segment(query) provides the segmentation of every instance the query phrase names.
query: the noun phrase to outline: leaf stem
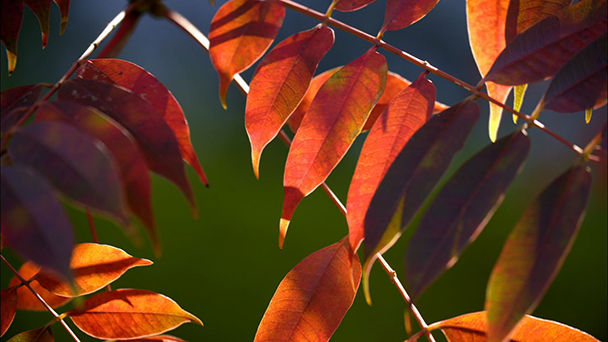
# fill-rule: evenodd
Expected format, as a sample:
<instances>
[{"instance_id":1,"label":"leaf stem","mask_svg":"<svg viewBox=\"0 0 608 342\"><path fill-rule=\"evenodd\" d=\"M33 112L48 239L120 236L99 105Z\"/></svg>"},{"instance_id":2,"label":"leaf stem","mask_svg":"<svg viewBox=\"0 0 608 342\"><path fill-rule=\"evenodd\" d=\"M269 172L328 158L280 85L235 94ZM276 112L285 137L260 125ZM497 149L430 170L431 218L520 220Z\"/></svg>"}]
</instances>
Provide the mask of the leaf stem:
<instances>
[{"instance_id":1,"label":"leaf stem","mask_svg":"<svg viewBox=\"0 0 608 342\"><path fill-rule=\"evenodd\" d=\"M14 274L32 293L42 304L54 317L58 321L62 324L67 331L76 342L80 342L79 338L75 334L63 319L66 316L62 315L58 315L56 311L32 288L29 281L25 280L13 266L5 259L3 255L0 254L0 257L5 265L9 267L9 268Z\"/></svg>"},{"instance_id":2,"label":"leaf stem","mask_svg":"<svg viewBox=\"0 0 608 342\"><path fill-rule=\"evenodd\" d=\"M97 244L99 244L99 240L95 224L94 219L89 209L86 209L86 213L89 227L92 237L93 242ZM107 291L112 291L111 285L109 284L105 286Z\"/></svg>"}]
</instances>

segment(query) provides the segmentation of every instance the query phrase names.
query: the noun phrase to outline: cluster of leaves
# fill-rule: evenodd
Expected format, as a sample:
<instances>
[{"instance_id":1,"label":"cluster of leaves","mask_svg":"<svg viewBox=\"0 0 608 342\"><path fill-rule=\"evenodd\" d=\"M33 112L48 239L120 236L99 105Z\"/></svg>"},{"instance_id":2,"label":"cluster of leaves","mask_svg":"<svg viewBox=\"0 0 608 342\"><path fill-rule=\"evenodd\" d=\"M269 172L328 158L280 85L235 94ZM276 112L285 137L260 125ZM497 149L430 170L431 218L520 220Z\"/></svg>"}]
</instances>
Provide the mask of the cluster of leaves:
<instances>
[{"instance_id":1,"label":"cluster of leaves","mask_svg":"<svg viewBox=\"0 0 608 342\"><path fill-rule=\"evenodd\" d=\"M436 101L436 91L425 69L413 83L390 71L384 56L377 51L384 32L403 29L430 13L439 0L388 0L385 19L373 48L345 66L315 75L318 64L334 44L334 32L327 24L333 10L352 11L363 8L374 0L335 0L322 23L307 31L297 33L276 45L257 66L247 98L245 122L251 144L253 169L258 178L262 150L288 125L295 134L285 166L283 207L279 229L279 246L283 248L288 226L299 203L323 183L362 132L369 131L350 185L346 207L349 234L340 241L311 254L290 271L278 287L259 326L255 340L329 340L351 306L362 279L366 299L371 303L368 276L376 260L392 246L417 215L423 215L405 252L406 288L414 300L447 269L456 263L460 254L480 234L524 165L532 142L525 130L540 125L535 120L544 109L562 112L588 111L606 104L606 0L559 1L537 0L467 0L467 18L471 47L488 93L503 105L492 104L489 135L493 142L462 165L429 204L427 199L467 140L481 112L473 96L449 107ZM148 72L132 63L116 59L96 59L77 62L76 79L64 80L41 98L44 84L23 86L2 92L2 242L28 260L19 270L26 282L17 279L2 291L2 335L12 322L16 309L41 308L28 291L41 294L46 302L55 306L106 287L131 267L151 264L113 247L96 244L74 245L73 232L60 200L113 221L134 237L132 215L141 221L159 255L160 246L150 203L149 169L173 182L184 194L196 216L196 205L182 162L190 163L204 184L208 182L193 149L183 111L171 93ZM581 224L592 184L588 161L598 146L606 150L605 126L570 169L552 182L528 207L508 239L488 283L485 310L431 324L420 333L440 329L450 341L471 341L483 335L490 340L538 341L544 338L596 340L573 328L527 316L534 310L563 263ZM171 336L155 336L186 322L203 323L166 297L144 290L123 289L96 294L52 322L68 317L84 332L96 338L181 341ZM232 0L220 7L211 23L209 53L220 78L220 99L225 108L226 91L234 78L264 56L282 27L287 0ZM553 78L532 117L522 116L527 123L499 140L496 134L507 95L514 86L520 104L527 84ZM10 72L16 64L16 43L23 12L23 1L2 1L2 40L8 53ZM51 0L24 1L39 17L44 36L48 37L48 16ZM15 341L52 341L50 325L15 336ZM68 1L57 1L67 22ZM364 241L362 266L356 251ZM21 127L32 114L35 122ZM47 101L56 89L57 101Z\"/></svg>"}]
</instances>

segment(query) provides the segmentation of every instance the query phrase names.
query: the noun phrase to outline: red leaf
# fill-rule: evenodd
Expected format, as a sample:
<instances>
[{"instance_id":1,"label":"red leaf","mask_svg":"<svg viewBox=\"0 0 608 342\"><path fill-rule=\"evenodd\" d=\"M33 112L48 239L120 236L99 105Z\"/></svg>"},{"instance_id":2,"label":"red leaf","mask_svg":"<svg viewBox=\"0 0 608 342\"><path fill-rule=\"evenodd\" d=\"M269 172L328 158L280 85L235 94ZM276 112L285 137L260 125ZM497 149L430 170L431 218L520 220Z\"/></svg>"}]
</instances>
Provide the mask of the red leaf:
<instances>
[{"instance_id":1,"label":"red leaf","mask_svg":"<svg viewBox=\"0 0 608 342\"><path fill-rule=\"evenodd\" d=\"M25 114L25 110L22 108L32 106L38 99L42 91L42 87L39 85L26 85L4 90L1 94L1 130L2 134L8 131L13 125L17 121Z\"/></svg>"},{"instance_id":2,"label":"red leaf","mask_svg":"<svg viewBox=\"0 0 608 342\"><path fill-rule=\"evenodd\" d=\"M38 311L45 311L47 310L37 298L32 293L27 287L22 286L17 289L18 300L18 304L17 308L21 310ZM30 284L33 289L44 299L47 304L54 308L62 306L69 302L72 298L58 296L51 293L45 289L34 279ZM28 261L22 265L18 272L24 279L29 280L36 275L40 271L41 267L32 262ZM16 286L21 283L17 277L13 277L9 283L9 287Z\"/></svg>"},{"instance_id":3,"label":"red leaf","mask_svg":"<svg viewBox=\"0 0 608 342\"><path fill-rule=\"evenodd\" d=\"M156 335L158 336L153 336L142 338L132 339L128 341L130 342L186 342L186 341L176 337L168 335Z\"/></svg>"},{"instance_id":4,"label":"red leaf","mask_svg":"<svg viewBox=\"0 0 608 342\"><path fill-rule=\"evenodd\" d=\"M583 0L550 17L546 18L515 37L498 57L486 77L487 80L506 85L514 85L534 83L554 75L560 67L584 47L606 32L607 27L606 10L606 0Z\"/></svg>"},{"instance_id":5,"label":"red leaf","mask_svg":"<svg viewBox=\"0 0 608 342\"><path fill-rule=\"evenodd\" d=\"M151 183L146 162L131 134L116 122L94 108L70 102L46 102L36 112L36 121L58 121L70 124L77 128L82 132L86 132L104 143L115 159L125 186L127 201L133 213L141 219L152 240L156 253L160 254L160 243L154 220L151 204Z\"/></svg>"},{"instance_id":6,"label":"red leaf","mask_svg":"<svg viewBox=\"0 0 608 342\"><path fill-rule=\"evenodd\" d=\"M192 322L203 326L202 322L193 315L185 311L176 303L167 297L147 290L127 289L121 289L113 291L102 292L87 299L81 308L71 310L67 313L77 327L90 336L101 339L128 339L156 335L173 329L184 323Z\"/></svg>"},{"instance_id":7,"label":"red leaf","mask_svg":"<svg viewBox=\"0 0 608 342\"><path fill-rule=\"evenodd\" d=\"M542 342L546 341L559 342L570 342L574 341L583 342L595 342L599 341L587 334L581 331L563 324L530 316L525 316L520 325L515 330L508 342ZM485 311L467 314L432 324L429 326L429 330L441 329L449 342L479 342L486 341L487 323Z\"/></svg>"},{"instance_id":8,"label":"red leaf","mask_svg":"<svg viewBox=\"0 0 608 342\"><path fill-rule=\"evenodd\" d=\"M115 84L123 87L140 96L154 106L162 116L177 138L182 158L192 166L203 183L208 187L208 180L194 151L190 138L189 128L184 114L178 102L168 89L150 73L135 64L126 61L115 59L98 59L87 61L78 71L78 78L94 80L109 84Z\"/></svg>"},{"instance_id":9,"label":"red leaf","mask_svg":"<svg viewBox=\"0 0 608 342\"><path fill-rule=\"evenodd\" d=\"M9 288L1 290L0 295L0 336L3 336L10 326L11 325L16 314L18 298L17 291L16 287L9 287Z\"/></svg>"},{"instance_id":10,"label":"red leaf","mask_svg":"<svg viewBox=\"0 0 608 342\"><path fill-rule=\"evenodd\" d=\"M530 149L530 140L525 131L518 130L483 149L461 166L441 190L424 215L406 250L405 262L406 278L412 298L418 298L422 291L429 285L445 270L453 266L466 246L474 240L485 226L501 202L508 187L521 169Z\"/></svg>"},{"instance_id":11,"label":"red leaf","mask_svg":"<svg viewBox=\"0 0 608 342\"><path fill-rule=\"evenodd\" d=\"M387 3L384 22L380 32L400 30L420 20L435 7L439 0L387 0Z\"/></svg>"},{"instance_id":12,"label":"red leaf","mask_svg":"<svg viewBox=\"0 0 608 342\"><path fill-rule=\"evenodd\" d=\"M528 208L509 236L489 279L485 307L488 319L487 332L489 341L502 341L508 336L525 314L530 313L535 309L560 269L573 244L585 214L591 188L591 173L587 167L577 165L563 174L544 190Z\"/></svg>"},{"instance_id":13,"label":"red leaf","mask_svg":"<svg viewBox=\"0 0 608 342\"><path fill-rule=\"evenodd\" d=\"M304 196L308 195L326 179L348 150L363 127L373 107L379 99L385 87L387 71L387 65L384 57L373 48L365 54L342 68L324 83L314 99L293 140L286 163L284 179L285 196L280 224L279 246L282 248L289 222L297 206Z\"/></svg>"},{"instance_id":14,"label":"red leaf","mask_svg":"<svg viewBox=\"0 0 608 342\"><path fill-rule=\"evenodd\" d=\"M57 122L42 122L33 124L19 130L13 137L8 149L11 159L17 164L26 165L43 174L57 189L76 202L88 208L108 214L124 225L129 225L124 198L124 186L117 167L107 148L98 140L68 125ZM47 267L44 263L34 260L43 266Z\"/></svg>"},{"instance_id":15,"label":"red leaf","mask_svg":"<svg viewBox=\"0 0 608 342\"><path fill-rule=\"evenodd\" d=\"M20 333L21 334L16 335L6 342L55 342L54 337L52 331L51 325L49 325L44 327L37 329L24 332Z\"/></svg>"},{"instance_id":16,"label":"red leaf","mask_svg":"<svg viewBox=\"0 0 608 342\"><path fill-rule=\"evenodd\" d=\"M120 277L128 270L134 267L152 265L151 261L133 257L122 250L112 246L92 243L84 243L74 246L70 267L74 275L74 283L72 284L58 279L51 273L43 271L38 274L37 279L40 285L52 293L64 297L73 297L85 295L96 291L111 283Z\"/></svg>"},{"instance_id":17,"label":"red leaf","mask_svg":"<svg viewBox=\"0 0 608 342\"><path fill-rule=\"evenodd\" d=\"M48 41L50 28L50 10L53 0L22 0L34 13L38 19L41 28L42 36L42 46L44 49Z\"/></svg>"},{"instance_id":18,"label":"red leaf","mask_svg":"<svg viewBox=\"0 0 608 342\"><path fill-rule=\"evenodd\" d=\"M572 0L511 0L509 4L507 17L506 21L505 36L507 42L512 41L516 35L522 32L539 21L556 13L569 6L572 2Z\"/></svg>"},{"instance_id":19,"label":"red leaf","mask_svg":"<svg viewBox=\"0 0 608 342\"><path fill-rule=\"evenodd\" d=\"M76 79L64 83L58 92L58 99L62 101L69 101L92 106L98 109L118 122L133 135L145 157L150 169L165 177L177 185L187 198L192 208L196 213L196 208L192 191L184 170L178 143L173 132L162 117L150 103L129 91L121 87L93 81Z\"/></svg>"},{"instance_id":20,"label":"red leaf","mask_svg":"<svg viewBox=\"0 0 608 342\"><path fill-rule=\"evenodd\" d=\"M338 0L338 1L334 8L339 11L345 12L349 12L357 10L362 8L376 1L377 0Z\"/></svg>"},{"instance_id":21,"label":"red leaf","mask_svg":"<svg viewBox=\"0 0 608 342\"><path fill-rule=\"evenodd\" d=\"M64 33L67 26L69 14L69 10L70 2L72 0L54 0L54 1L58 6L60 10L61 15L60 36Z\"/></svg>"},{"instance_id":22,"label":"red leaf","mask_svg":"<svg viewBox=\"0 0 608 342\"><path fill-rule=\"evenodd\" d=\"M436 91L431 81L426 79L426 73L422 73L415 82L395 96L385 109L379 119L380 120L371 130L362 149L349 189L347 204L347 218L349 229L349 237L352 250L356 251L364 237L364 220L368 207L377 188L395 159L411 137L431 116L436 96Z\"/></svg>"},{"instance_id":23,"label":"red leaf","mask_svg":"<svg viewBox=\"0 0 608 342\"><path fill-rule=\"evenodd\" d=\"M213 18L209 35L210 43L209 53L213 64L220 77L220 97L222 104L226 109L225 96L234 75L247 69L260 58L271 45L282 25L285 14L285 10L281 2L273 0L266 1L250 0L231 0L222 6Z\"/></svg>"},{"instance_id":24,"label":"red leaf","mask_svg":"<svg viewBox=\"0 0 608 342\"><path fill-rule=\"evenodd\" d=\"M289 272L279 285L266 311L258 328L254 341L313 341L317 342L328 341L339 325L352 304L359 285L361 274L361 267L357 255L351 252L347 236L340 241L315 252L307 257Z\"/></svg>"},{"instance_id":25,"label":"red leaf","mask_svg":"<svg viewBox=\"0 0 608 342\"><path fill-rule=\"evenodd\" d=\"M39 174L24 166L16 165L12 166L3 166L1 176L1 230L4 243L12 248L23 257L60 273L70 280L71 274L69 266L74 240L71 224L64 212L63 207L54 194L55 191L49 183ZM13 140L11 146L18 142Z\"/></svg>"},{"instance_id":26,"label":"red leaf","mask_svg":"<svg viewBox=\"0 0 608 342\"><path fill-rule=\"evenodd\" d=\"M247 98L245 122L252 148L252 159L255 176L259 179L259 160L264 147L277 135L281 128L298 105L304 96L319 62L332 46L334 41L334 34L332 29L322 25L319 25L313 29L299 33L288 38L276 46L260 63L251 82L251 88Z\"/></svg>"},{"instance_id":27,"label":"red leaf","mask_svg":"<svg viewBox=\"0 0 608 342\"><path fill-rule=\"evenodd\" d=\"M11 75L15 68L17 59L17 45L19 33L22 24L24 8L23 7L23 0L2 0L1 5L2 10L0 12L0 39L5 47L8 59L8 67L9 75Z\"/></svg>"}]
</instances>

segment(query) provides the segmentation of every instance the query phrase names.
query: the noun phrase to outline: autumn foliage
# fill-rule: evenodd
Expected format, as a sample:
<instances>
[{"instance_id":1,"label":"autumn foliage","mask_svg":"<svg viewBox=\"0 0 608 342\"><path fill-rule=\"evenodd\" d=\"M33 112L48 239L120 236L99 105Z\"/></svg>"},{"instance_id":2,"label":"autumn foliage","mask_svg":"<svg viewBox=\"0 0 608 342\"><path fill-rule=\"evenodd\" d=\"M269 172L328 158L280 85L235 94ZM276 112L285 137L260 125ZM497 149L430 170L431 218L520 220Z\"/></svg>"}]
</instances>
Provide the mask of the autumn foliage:
<instances>
[{"instance_id":1,"label":"autumn foliage","mask_svg":"<svg viewBox=\"0 0 608 342\"><path fill-rule=\"evenodd\" d=\"M346 219L349 233L339 241L314 252L292 268L278 286L253 337L255 341L328 341L347 314L360 287L371 306L370 271L379 263L406 302L406 326L414 318L420 331L408 331L409 341L425 338L434 341L433 332L440 330L448 341L597 341L594 337L573 327L531 316L559 271L577 236L594 186L590 168L606 166L606 125L581 149L537 120L544 110L566 113L585 111L588 123L594 110L607 103L607 0L466 0L469 44L482 80L473 86L383 41L386 32L405 29L431 12L439 0L387 0L383 25L375 37L332 18L333 12L362 10L375 0L334 0L324 15L290 0L230 0L220 6L210 24L209 40L186 19L159 0L131 1L56 84L25 85L1 91L2 170L1 215L2 248L11 249L25 260L17 270L2 255L3 271L16 275L2 291L0 333L4 335L20 310L51 312L50 324L17 334L8 341L54 341L52 326L59 322L76 341L80 340L69 324L97 340L184 341L165 333L185 323L204 323L167 296L145 289L112 289L111 284L133 267L152 266L152 262L98 241L93 216L112 222L131 240L141 242L135 221L142 226L159 258L163 249L152 206L151 171L172 183L184 196L195 218L199 215L193 189L187 177L185 163L191 166L203 186L210 183L194 150L187 118L173 94L155 77L137 64L116 58L143 14L164 18L181 27L208 51L219 78L219 100L225 109L228 89L234 83L247 95L243 118L250 145L253 172L258 179L264 148L278 136L289 148L284 170L282 212L276 217L279 248L289 249L288 229L300 203L321 186ZM578 155L574 164L534 197L514 226L488 279L484 310L427 324L416 304L425 290L458 261L461 254L481 233L524 167L534 141L527 132L540 129ZM44 45L48 44L51 0L2 0L1 39L7 53L9 74L15 70L18 55L17 42L26 6L39 18ZM372 43L372 48L332 70L316 70L335 42L335 27ZM325 182L362 132L368 132L351 179L345 206ZM469 137L480 116L479 98L490 104L489 142L448 176L444 176ZM277 42L288 8L320 20L316 26ZM472 93L451 106L438 102L438 92L428 75L434 74ZM406 229L415 230L403 253L404 270L393 271L382 255L395 245ZM413 82L391 71L384 55L388 50L422 69ZM86 215L94 242L77 242L65 203ZM528 85L548 80L548 87L530 116L519 111ZM500 138L497 130L505 110L523 124ZM61 12L61 33L66 29L70 0L54 0ZM115 26L118 31L97 58L88 58ZM239 75L259 61L249 85ZM513 90L516 109L504 103ZM59 314L55 310L71 302L73 306Z\"/></svg>"}]
</instances>

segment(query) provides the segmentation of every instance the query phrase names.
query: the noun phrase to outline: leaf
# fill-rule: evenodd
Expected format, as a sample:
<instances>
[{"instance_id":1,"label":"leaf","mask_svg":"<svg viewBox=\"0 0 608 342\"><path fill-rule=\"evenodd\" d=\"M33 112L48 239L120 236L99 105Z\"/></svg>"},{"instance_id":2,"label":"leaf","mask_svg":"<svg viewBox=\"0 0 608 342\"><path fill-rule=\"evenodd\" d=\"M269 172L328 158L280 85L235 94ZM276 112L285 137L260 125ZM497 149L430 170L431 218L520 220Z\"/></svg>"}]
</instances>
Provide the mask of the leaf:
<instances>
[{"instance_id":1,"label":"leaf","mask_svg":"<svg viewBox=\"0 0 608 342\"><path fill-rule=\"evenodd\" d=\"M420 20L435 7L439 0L387 0L384 23L380 31L382 33L387 30L392 31L402 29Z\"/></svg>"},{"instance_id":2,"label":"leaf","mask_svg":"<svg viewBox=\"0 0 608 342\"><path fill-rule=\"evenodd\" d=\"M590 108L598 108L606 104L607 100L607 79L608 59L606 50L608 49L607 39L607 35L604 34L582 50L562 67L556 74L554 78L550 84L544 97L544 108L559 112L565 113L583 111Z\"/></svg>"},{"instance_id":3,"label":"leaf","mask_svg":"<svg viewBox=\"0 0 608 342\"><path fill-rule=\"evenodd\" d=\"M454 265L464 248L478 236L502 201L507 188L522 168L530 148L530 140L525 131L519 131L504 137L480 151L459 168L439 193L424 215L406 250L405 261L406 280L409 286L410 295L414 299L444 271Z\"/></svg>"},{"instance_id":4,"label":"leaf","mask_svg":"<svg viewBox=\"0 0 608 342\"><path fill-rule=\"evenodd\" d=\"M85 106L76 103L64 102L46 102L36 111L36 121L56 121L71 124L82 132L85 132L98 139L108 148L115 160L120 172L121 178L124 183L128 204L133 213L141 219L152 240L156 254L160 254L160 243L154 220L151 202L151 183L146 162L131 134L116 122L93 107Z\"/></svg>"},{"instance_id":5,"label":"leaf","mask_svg":"<svg viewBox=\"0 0 608 342\"><path fill-rule=\"evenodd\" d=\"M129 223L124 202L123 184L117 167L107 148L100 141L81 132L75 128L59 122L43 122L33 124L19 130L13 137L8 149L11 158L15 164L26 165L43 174L57 189L76 202L86 207L109 215L125 225ZM49 267L38 260L31 259L44 267Z\"/></svg>"},{"instance_id":6,"label":"leaf","mask_svg":"<svg viewBox=\"0 0 608 342\"><path fill-rule=\"evenodd\" d=\"M209 54L212 62L220 77L220 100L226 109L226 93L234 75L247 69L260 58L271 45L282 25L285 14L285 10L281 2L273 0L266 1L248 0L232 0L221 6L212 20L209 36L210 44Z\"/></svg>"},{"instance_id":7,"label":"leaf","mask_svg":"<svg viewBox=\"0 0 608 342\"><path fill-rule=\"evenodd\" d=\"M515 329L514 333L508 341L513 342L542 342L546 341L559 342L569 342L573 341L582 342L588 342L599 341L591 336L581 331L563 324L530 316L525 316L520 325ZM485 342L487 328L486 311L467 314L432 324L429 326L429 330L441 329L449 342Z\"/></svg>"},{"instance_id":8,"label":"leaf","mask_svg":"<svg viewBox=\"0 0 608 342\"><path fill-rule=\"evenodd\" d=\"M17 308L21 310L36 311L48 311L42 304L32 293L26 286L22 286L17 288L18 302ZM72 298L57 296L44 289L35 279L29 284L45 301L51 308L56 308L64 305L69 302ZM21 266L18 272L24 279L29 280L36 275L42 268L29 260ZM20 280L14 276L9 283L9 288L21 284Z\"/></svg>"},{"instance_id":9,"label":"leaf","mask_svg":"<svg viewBox=\"0 0 608 342\"><path fill-rule=\"evenodd\" d=\"M15 68L17 60L17 45L19 33L23 18L23 0L2 0L1 5L2 11L0 11L0 39L6 50L8 59L8 70L10 76Z\"/></svg>"},{"instance_id":10,"label":"leaf","mask_svg":"<svg viewBox=\"0 0 608 342\"><path fill-rule=\"evenodd\" d=\"M0 336L3 336L10 326L11 325L16 314L18 298L17 291L16 287L10 287L6 289L1 289L0 296L1 311L0 312Z\"/></svg>"},{"instance_id":11,"label":"leaf","mask_svg":"<svg viewBox=\"0 0 608 342\"><path fill-rule=\"evenodd\" d=\"M563 174L544 190L535 201L531 203L509 236L495 265L488 283L485 307L488 319L487 332L489 341L503 341L526 313L530 313L535 309L560 269L573 244L585 214L591 188L591 172L586 166L577 165Z\"/></svg>"},{"instance_id":12,"label":"leaf","mask_svg":"<svg viewBox=\"0 0 608 342\"><path fill-rule=\"evenodd\" d=\"M52 331L51 325L49 325L41 328L20 333L20 334L16 335L6 342L55 342L54 337Z\"/></svg>"},{"instance_id":13,"label":"leaf","mask_svg":"<svg viewBox=\"0 0 608 342\"><path fill-rule=\"evenodd\" d=\"M36 278L40 285L52 293L64 297L74 297L89 294L103 288L120 277L128 270L134 267L151 265L152 261L133 257L122 250L113 246L91 243L83 243L74 246L70 267L74 275L74 283L72 284L58 279L53 274L44 271L40 272Z\"/></svg>"},{"instance_id":14,"label":"leaf","mask_svg":"<svg viewBox=\"0 0 608 342\"><path fill-rule=\"evenodd\" d=\"M264 148L278 133L304 96L319 62L332 47L334 40L334 33L332 29L322 25L314 28L291 36L276 46L262 61L256 70L247 99L247 103L245 115L245 124L252 148L252 159L255 176L259 179L259 159Z\"/></svg>"},{"instance_id":15,"label":"leaf","mask_svg":"<svg viewBox=\"0 0 608 342\"><path fill-rule=\"evenodd\" d=\"M53 0L22 0L34 13L38 19L41 28L42 36L42 46L44 50L48 42L50 27L50 11Z\"/></svg>"},{"instance_id":16,"label":"leaf","mask_svg":"<svg viewBox=\"0 0 608 342\"><path fill-rule=\"evenodd\" d=\"M365 54L342 68L327 80L316 95L295 136L287 158L284 177L285 196L280 224L279 246L282 248L289 222L299 202L323 182L346 153L363 127L373 107L378 101L385 87L387 71L386 59L373 47Z\"/></svg>"},{"instance_id":17,"label":"leaf","mask_svg":"<svg viewBox=\"0 0 608 342\"><path fill-rule=\"evenodd\" d=\"M58 6L60 10L61 15L60 36L64 33L67 26L69 14L69 10L70 2L72 0L54 0L54 1Z\"/></svg>"},{"instance_id":18,"label":"leaf","mask_svg":"<svg viewBox=\"0 0 608 342\"><path fill-rule=\"evenodd\" d=\"M132 339L128 341L130 342L186 342L186 341L176 337L168 335L156 335L158 336L153 336L142 338Z\"/></svg>"},{"instance_id":19,"label":"leaf","mask_svg":"<svg viewBox=\"0 0 608 342\"><path fill-rule=\"evenodd\" d=\"M426 77L424 71L415 82L395 96L382 113L377 124L371 130L363 146L349 189L347 203L347 220L349 228L349 239L352 250L356 251L364 237L364 221L369 205L376 190L392 163L411 137L431 116L436 96L435 86Z\"/></svg>"},{"instance_id":20,"label":"leaf","mask_svg":"<svg viewBox=\"0 0 608 342\"><path fill-rule=\"evenodd\" d=\"M87 299L81 309L73 309L69 311L68 315L79 329L92 337L102 339L128 339L156 335L173 329L184 323L192 322L203 326L202 322L193 315L185 311L176 303L167 297L147 290L127 289L120 289L115 291L102 292Z\"/></svg>"},{"instance_id":21,"label":"leaf","mask_svg":"<svg viewBox=\"0 0 608 342\"><path fill-rule=\"evenodd\" d=\"M178 186L189 202L194 212L196 212L193 193L185 173L177 140L173 132L163 118L149 102L121 87L89 80L76 79L68 81L62 85L58 92L58 100L63 101L69 101L92 106L114 119L132 134L141 149L150 169L163 176Z\"/></svg>"},{"instance_id":22,"label":"leaf","mask_svg":"<svg viewBox=\"0 0 608 342\"><path fill-rule=\"evenodd\" d=\"M41 95L42 89L41 85L26 85L13 88L2 91L1 96L1 130L2 134L6 133L25 113L24 107L29 107L33 105Z\"/></svg>"},{"instance_id":23,"label":"leaf","mask_svg":"<svg viewBox=\"0 0 608 342\"><path fill-rule=\"evenodd\" d=\"M395 243L400 236L402 231L416 214L435 185L448 168L455 154L463 147L465 142L479 118L479 107L476 103L469 101L464 101L433 117L416 132L402 150L386 173L374 194L366 214L364 223L365 253L363 287L366 300L371 304L368 277L376 257L377 251L383 253Z\"/></svg>"},{"instance_id":24,"label":"leaf","mask_svg":"<svg viewBox=\"0 0 608 342\"><path fill-rule=\"evenodd\" d=\"M510 0L467 0L467 25L470 44L473 55L479 71L482 77L485 77L496 59L506 46L505 33L505 27ZM490 102L489 137L492 142L496 141L498 131L503 111L502 107ZM496 99L504 104L512 87L500 85L493 82L485 82L487 92L489 96Z\"/></svg>"},{"instance_id":25,"label":"leaf","mask_svg":"<svg viewBox=\"0 0 608 342\"><path fill-rule=\"evenodd\" d=\"M522 106L525 94L528 87L528 86L529 85L525 84L523 85L519 85L514 87L514 101L513 108L514 110L519 112ZM518 119L517 115L513 114L513 121L516 125Z\"/></svg>"},{"instance_id":26,"label":"leaf","mask_svg":"<svg viewBox=\"0 0 608 342\"><path fill-rule=\"evenodd\" d=\"M151 74L142 68L130 62L117 59L97 59L86 61L78 70L78 78L93 80L109 84L114 84L125 88L138 95L152 104L161 115L172 130L178 142L182 158L194 168L202 183L208 186L208 181L197 157L191 142L189 128L184 113L176 99L166 87Z\"/></svg>"},{"instance_id":27,"label":"leaf","mask_svg":"<svg viewBox=\"0 0 608 342\"><path fill-rule=\"evenodd\" d=\"M347 236L340 241L317 251L307 257L289 272L279 285L266 311L258 328L254 341L313 341L317 342L328 341L353 303L359 285L361 274L361 268L358 256L351 252Z\"/></svg>"},{"instance_id":28,"label":"leaf","mask_svg":"<svg viewBox=\"0 0 608 342\"><path fill-rule=\"evenodd\" d=\"M1 230L4 243L12 248L23 257L55 271L71 280L71 273L69 266L74 240L71 224L64 212L61 204L55 196L53 187L42 176L25 166L14 165L12 166L3 166L1 176ZM13 140L10 147L15 146L19 140ZM20 135L15 135L14 139L18 139ZM16 163L19 159L13 159Z\"/></svg>"},{"instance_id":29,"label":"leaf","mask_svg":"<svg viewBox=\"0 0 608 342\"><path fill-rule=\"evenodd\" d=\"M558 13L539 22L514 38L497 58L493 66L486 76L486 80L506 85L514 85L534 83L554 75L561 66L587 45L606 32L607 26L606 9L606 0L582 0Z\"/></svg>"},{"instance_id":30,"label":"leaf","mask_svg":"<svg viewBox=\"0 0 608 342\"><path fill-rule=\"evenodd\" d=\"M357 10L362 8L376 1L377 0L338 0L337 3L334 8L335 9L339 11L345 12L349 12Z\"/></svg>"},{"instance_id":31,"label":"leaf","mask_svg":"<svg viewBox=\"0 0 608 342\"><path fill-rule=\"evenodd\" d=\"M505 36L507 42L511 42L516 35L524 31L539 21L556 13L569 6L572 2L572 0L510 0L506 22Z\"/></svg>"}]
</instances>

